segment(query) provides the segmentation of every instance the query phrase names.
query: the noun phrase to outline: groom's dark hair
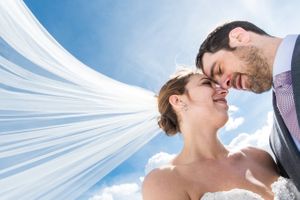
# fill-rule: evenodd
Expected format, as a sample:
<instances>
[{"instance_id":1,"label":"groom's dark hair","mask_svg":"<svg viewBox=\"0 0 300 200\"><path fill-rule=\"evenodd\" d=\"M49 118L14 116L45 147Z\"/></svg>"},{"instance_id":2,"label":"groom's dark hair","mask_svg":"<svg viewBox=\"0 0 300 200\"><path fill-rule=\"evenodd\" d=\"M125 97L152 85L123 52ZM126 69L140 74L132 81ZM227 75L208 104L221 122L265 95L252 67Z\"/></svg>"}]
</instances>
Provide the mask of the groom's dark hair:
<instances>
[{"instance_id":1,"label":"groom's dark hair","mask_svg":"<svg viewBox=\"0 0 300 200\"><path fill-rule=\"evenodd\" d=\"M201 45L197 56L196 59L196 67L203 70L203 67L202 58L205 52L214 53L222 49L230 51L232 51L236 49L229 46L229 34L231 30L237 27L240 27L246 30L246 31L250 31L261 35L270 35L255 25L249 22L245 21L235 21L227 23L226 23L218 27L210 33Z\"/></svg>"}]
</instances>

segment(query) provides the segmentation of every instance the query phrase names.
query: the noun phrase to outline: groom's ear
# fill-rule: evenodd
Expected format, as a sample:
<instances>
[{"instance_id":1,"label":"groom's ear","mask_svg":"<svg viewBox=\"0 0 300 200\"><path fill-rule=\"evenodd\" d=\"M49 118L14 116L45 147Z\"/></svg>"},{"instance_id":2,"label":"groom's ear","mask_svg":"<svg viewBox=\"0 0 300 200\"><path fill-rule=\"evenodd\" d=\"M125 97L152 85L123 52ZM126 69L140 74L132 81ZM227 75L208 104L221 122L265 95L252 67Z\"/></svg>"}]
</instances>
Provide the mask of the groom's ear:
<instances>
[{"instance_id":1,"label":"groom's ear","mask_svg":"<svg viewBox=\"0 0 300 200\"><path fill-rule=\"evenodd\" d=\"M244 46L249 43L250 39L250 35L249 32L244 29L240 27L237 27L233 29L229 32L229 43L230 47L234 48L240 46Z\"/></svg>"}]
</instances>

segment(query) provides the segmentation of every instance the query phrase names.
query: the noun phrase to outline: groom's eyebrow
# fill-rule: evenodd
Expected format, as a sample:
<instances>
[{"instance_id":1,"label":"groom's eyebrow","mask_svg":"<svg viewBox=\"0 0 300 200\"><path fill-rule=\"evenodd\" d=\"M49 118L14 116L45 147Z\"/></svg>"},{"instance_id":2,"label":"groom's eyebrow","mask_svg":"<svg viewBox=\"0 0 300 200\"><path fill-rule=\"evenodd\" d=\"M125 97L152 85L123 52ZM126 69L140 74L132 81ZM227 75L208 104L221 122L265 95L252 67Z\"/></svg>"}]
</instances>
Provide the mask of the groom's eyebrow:
<instances>
[{"instance_id":1,"label":"groom's eyebrow","mask_svg":"<svg viewBox=\"0 0 300 200\"><path fill-rule=\"evenodd\" d=\"M216 66L216 62L214 62L211 67L210 70L210 78L213 79L214 77L214 70Z\"/></svg>"}]
</instances>

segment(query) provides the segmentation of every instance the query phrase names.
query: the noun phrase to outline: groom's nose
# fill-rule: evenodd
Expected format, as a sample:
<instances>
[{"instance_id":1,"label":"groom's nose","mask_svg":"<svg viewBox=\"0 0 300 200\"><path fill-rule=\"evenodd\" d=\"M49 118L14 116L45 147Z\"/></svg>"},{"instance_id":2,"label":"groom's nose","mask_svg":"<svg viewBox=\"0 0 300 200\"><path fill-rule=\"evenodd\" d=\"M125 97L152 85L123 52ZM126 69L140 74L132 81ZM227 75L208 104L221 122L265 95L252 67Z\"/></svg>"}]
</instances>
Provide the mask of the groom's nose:
<instances>
[{"instance_id":1,"label":"groom's nose","mask_svg":"<svg viewBox=\"0 0 300 200\"><path fill-rule=\"evenodd\" d=\"M230 76L223 76L220 81L220 86L225 89L228 89L232 87L231 80Z\"/></svg>"}]
</instances>

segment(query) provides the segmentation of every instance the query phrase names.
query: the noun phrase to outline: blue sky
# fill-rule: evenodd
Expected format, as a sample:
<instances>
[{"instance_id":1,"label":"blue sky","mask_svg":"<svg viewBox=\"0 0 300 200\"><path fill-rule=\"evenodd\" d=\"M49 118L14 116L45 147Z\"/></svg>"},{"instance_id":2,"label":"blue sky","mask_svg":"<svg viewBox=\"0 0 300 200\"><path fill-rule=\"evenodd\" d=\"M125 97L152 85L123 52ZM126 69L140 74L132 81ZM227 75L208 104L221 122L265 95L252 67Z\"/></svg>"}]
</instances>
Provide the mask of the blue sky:
<instances>
[{"instance_id":1,"label":"blue sky","mask_svg":"<svg viewBox=\"0 0 300 200\"><path fill-rule=\"evenodd\" d=\"M230 1L222 0L218 1L200 0L174 1L169 0L163 1L158 0L146 1L132 0L122 1L100 0L45 0L41 1L35 0L25 0L26 4L41 23L59 43L78 59L95 70L112 78L131 85L136 85L157 92L162 85L176 69L178 65L193 66L195 57L201 42L214 27L227 21L234 20L248 20L258 25L272 35L283 37L287 34L294 33L300 33L299 18L299 1L294 0L286 2L270 0L234 0ZM165 158L165 154L157 154L163 152L174 154L180 150L182 142L180 136L170 138L161 133L149 143L100 181L89 191L83 195L81 199L109 200L114 199L140 199L140 177L145 176L145 166L154 165L160 161L153 155L160 155ZM231 91L228 99L231 106L230 122L225 128L220 131L220 138L227 145L231 144L236 146L250 144L262 147L267 143L265 134L270 130L271 120L271 96L270 92L259 95L242 92ZM155 158L149 161L150 157Z\"/></svg>"}]
</instances>

